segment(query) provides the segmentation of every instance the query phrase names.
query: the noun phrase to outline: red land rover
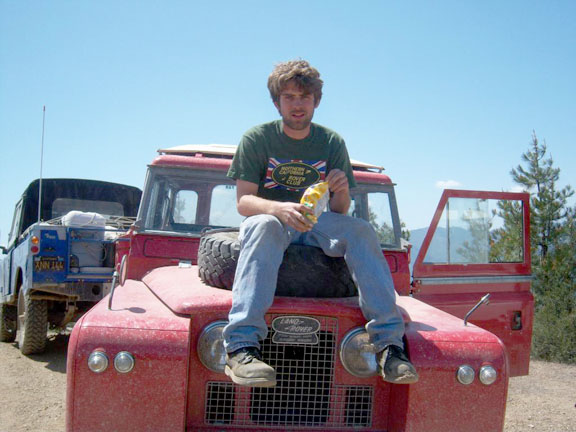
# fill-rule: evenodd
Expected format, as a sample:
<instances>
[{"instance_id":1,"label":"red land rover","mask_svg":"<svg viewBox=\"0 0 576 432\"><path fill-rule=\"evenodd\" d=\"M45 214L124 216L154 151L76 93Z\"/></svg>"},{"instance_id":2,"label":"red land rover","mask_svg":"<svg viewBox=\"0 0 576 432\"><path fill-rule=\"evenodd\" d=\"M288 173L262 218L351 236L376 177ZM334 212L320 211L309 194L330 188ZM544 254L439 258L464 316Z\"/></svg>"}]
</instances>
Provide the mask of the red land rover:
<instances>
[{"instance_id":1,"label":"red land rover","mask_svg":"<svg viewBox=\"0 0 576 432\"><path fill-rule=\"evenodd\" d=\"M231 290L215 286L226 270L219 267L233 261L238 248L233 241L221 241L216 248L205 240L239 225L241 218L235 209L235 183L225 176L234 152L234 146L202 145L163 149L149 167L138 220L117 248L117 280L114 290L76 323L69 342L67 377L67 431L273 431L500 431L503 427L509 376L528 374L534 300L530 291L529 202L528 194L446 190L412 265L410 244L403 240L392 180L377 166L353 161L357 187L352 190L351 215L370 221L378 234L394 279L399 304L406 323L405 348L421 377L414 385L394 385L383 382L376 372L375 356L364 329L365 321L354 292L322 295L316 298L279 294L266 317L271 330L263 346L264 359L278 370L278 386L271 388L250 388L234 385L225 374L221 331L231 305ZM308 272L305 278L314 289L328 280L320 273ZM300 321L312 332L298 332Z\"/></svg>"}]
</instances>

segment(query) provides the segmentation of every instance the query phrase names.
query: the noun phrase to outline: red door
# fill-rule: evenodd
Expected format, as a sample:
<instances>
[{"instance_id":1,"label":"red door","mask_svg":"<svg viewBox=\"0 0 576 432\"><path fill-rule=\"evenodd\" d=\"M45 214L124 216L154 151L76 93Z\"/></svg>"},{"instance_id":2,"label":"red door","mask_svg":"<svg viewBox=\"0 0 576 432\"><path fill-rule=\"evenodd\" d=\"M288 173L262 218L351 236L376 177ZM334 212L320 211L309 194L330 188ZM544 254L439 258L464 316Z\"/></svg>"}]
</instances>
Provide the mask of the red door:
<instances>
[{"instance_id":1,"label":"red door","mask_svg":"<svg viewBox=\"0 0 576 432\"><path fill-rule=\"evenodd\" d=\"M489 303L479 307L469 316L469 322L496 334L506 346L512 376L528 375L529 366L534 303L530 288L531 268L529 233L529 194L519 193L445 190L415 262L413 272L413 293L414 297L463 319L484 295L490 294Z\"/></svg>"}]
</instances>

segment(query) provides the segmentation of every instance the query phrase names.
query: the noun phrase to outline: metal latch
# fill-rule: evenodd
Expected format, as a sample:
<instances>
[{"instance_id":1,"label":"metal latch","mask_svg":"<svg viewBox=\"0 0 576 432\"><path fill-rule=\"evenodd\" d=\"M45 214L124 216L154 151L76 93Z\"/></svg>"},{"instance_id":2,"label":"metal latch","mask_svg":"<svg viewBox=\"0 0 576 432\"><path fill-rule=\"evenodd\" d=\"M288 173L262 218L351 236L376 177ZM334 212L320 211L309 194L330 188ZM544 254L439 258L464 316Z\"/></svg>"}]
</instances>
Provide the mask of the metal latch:
<instances>
[{"instance_id":1,"label":"metal latch","mask_svg":"<svg viewBox=\"0 0 576 432\"><path fill-rule=\"evenodd\" d=\"M512 319L512 324L511 329L514 330L522 330L523 325L522 324L522 315L521 311L514 311Z\"/></svg>"}]
</instances>

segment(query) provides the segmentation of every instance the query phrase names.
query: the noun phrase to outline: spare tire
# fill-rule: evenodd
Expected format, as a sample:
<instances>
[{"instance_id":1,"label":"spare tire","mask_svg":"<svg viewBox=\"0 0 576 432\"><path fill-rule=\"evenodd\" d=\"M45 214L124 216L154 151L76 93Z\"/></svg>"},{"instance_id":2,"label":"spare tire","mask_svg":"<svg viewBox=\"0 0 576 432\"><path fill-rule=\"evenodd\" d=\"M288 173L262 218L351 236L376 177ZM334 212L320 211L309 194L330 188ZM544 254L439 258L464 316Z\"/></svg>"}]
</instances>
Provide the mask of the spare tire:
<instances>
[{"instance_id":1,"label":"spare tire","mask_svg":"<svg viewBox=\"0 0 576 432\"><path fill-rule=\"evenodd\" d=\"M326 256L321 249L316 247L300 245L290 245L286 251L279 271L276 292L277 296L324 298L347 297L357 296L357 290L344 259ZM199 275L202 281L211 286L231 290L233 282L240 249L237 230L213 230L202 235L198 252L198 259Z\"/></svg>"}]
</instances>

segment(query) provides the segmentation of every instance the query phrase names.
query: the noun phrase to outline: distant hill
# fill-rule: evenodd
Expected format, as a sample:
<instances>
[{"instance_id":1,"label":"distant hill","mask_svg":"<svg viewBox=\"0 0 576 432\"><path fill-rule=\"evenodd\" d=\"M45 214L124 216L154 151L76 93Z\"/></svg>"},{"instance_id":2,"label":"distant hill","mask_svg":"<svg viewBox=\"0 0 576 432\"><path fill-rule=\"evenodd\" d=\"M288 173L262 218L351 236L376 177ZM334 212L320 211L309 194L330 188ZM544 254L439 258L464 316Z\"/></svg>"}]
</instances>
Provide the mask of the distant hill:
<instances>
[{"instance_id":1,"label":"distant hill","mask_svg":"<svg viewBox=\"0 0 576 432\"><path fill-rule=\"evenodd\" d=\"M413 265L417 257L421 246L425 236L429 228L418 228L420 229L410 230L410 238L409 242L412 244L412 251L411 253L412 261L410 265L411 270Z\"/></svg>"},{"instance_id":2,"label":"distant hill","mask_svg":"<svg viewBox=\"0 0 576 432\"><path fill-rule=\"evenodd\" d=\"M440 227L436 229L435 236L431 244L426 257L427 261L438 262L447 262L447 229ZM452 262L460 262L465 261L464 257L456 251L462 247L465 242L472 242L472 237L470 231L462 228L451 228L451 248L450 246ZM412 246L410 269L411 271L416 260L424 239L429 228L419 228L421 229L410 230L410 242Z\"/></svg>"}]
</instances>

